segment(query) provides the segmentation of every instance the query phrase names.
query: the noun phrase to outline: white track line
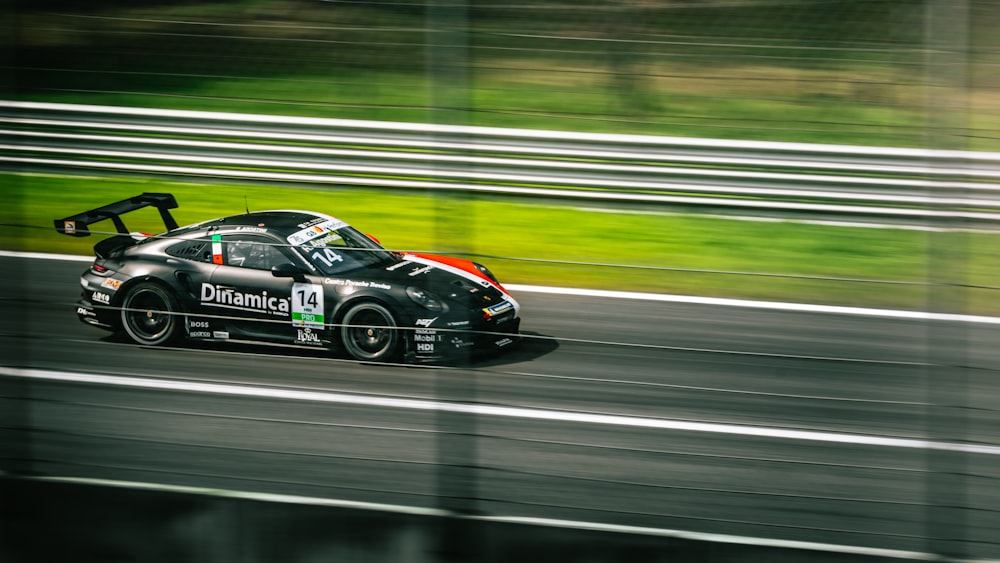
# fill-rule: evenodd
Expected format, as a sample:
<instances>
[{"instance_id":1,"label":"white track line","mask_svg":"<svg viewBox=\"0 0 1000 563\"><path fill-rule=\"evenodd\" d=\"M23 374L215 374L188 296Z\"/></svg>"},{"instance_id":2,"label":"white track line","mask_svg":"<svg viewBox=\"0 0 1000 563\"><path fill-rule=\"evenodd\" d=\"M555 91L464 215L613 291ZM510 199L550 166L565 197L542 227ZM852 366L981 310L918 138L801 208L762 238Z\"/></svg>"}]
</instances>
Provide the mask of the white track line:
<instances>
[{"instance_id":1,"label":"white track line","mask_svg":"<svg viewBox=\"0 0 1000 563\"><path fill-rule=\"evenodd\" d=\"M763 301L635 292L510 284L503 285L513 292L539 293L619 299L629 299L678 303L763 309L802 312L920 320L964 322L983 324L1000 324L1000 317L995 317L884 309Z\"/></svg>"},{"instance_id":2,"label":"white track line","mask_svg":"<svg viewBox=\"0 0 1000 563\"><path fill-rule=\"evenodd\" d=\"M35 369L23 369L0 366L0 375L43 381L78 383L257 398L264 398L411 410L449 412L504 418L512 418L673 431L739 435L772 439L840 443L888 448L919 449L960 452L969 454L1000 455L1000 446L935 441L870 435L798 430L772 427L700 422L636 416L476 404L443 402L430 399L416 399L246 385L211 383L183 380L81 373Z\"/></svg>"},{"instance_id":3,"label":"white track line","mask_svg":"<svg viewBox=\"0 0 1000 563\"><path fill-rule=\"evenodd\" d=\"M649 418L444 402L421 399L409 399L213 383L35 370L0 367L0 375L46 381L69 382L253 397L262 397L406 409L448 411L490 416L640 427L670 430L742 434L770 438L848 443L881 447L920 448L992 455L1000 455L1000 447L871 436L721 424L699 423ZM853 554L912 560L936 560L935 556L927 553L833 544L704 533L672 529L615 525L602 523L512 516L471 516L446 513L437 509L427 509L402 505L363 503L341 500L158 484L54 476L33 478L40 481L64 482L189 493L264 501L340 507L437 516L456 516L475 520L622 533L684 538L692 540Z\"/></svg>"}]
</instances>

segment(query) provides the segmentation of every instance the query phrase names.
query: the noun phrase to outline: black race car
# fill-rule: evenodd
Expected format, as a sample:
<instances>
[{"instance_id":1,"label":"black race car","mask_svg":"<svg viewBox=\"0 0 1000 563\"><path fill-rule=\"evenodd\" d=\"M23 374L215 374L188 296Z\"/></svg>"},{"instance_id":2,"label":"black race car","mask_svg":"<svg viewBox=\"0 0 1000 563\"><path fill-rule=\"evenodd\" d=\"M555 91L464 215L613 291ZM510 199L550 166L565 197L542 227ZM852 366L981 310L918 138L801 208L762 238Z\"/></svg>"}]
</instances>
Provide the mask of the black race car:
<instances>
[{"instance_id":1,"label":"black race car","mask_svg":"<svg viewBox=\"0 0 1000 563\"><path fill-rule=\"evenodd\" d=\"M126 334L139 345L164 345L182 337L210 341L263 341L338 349L355 359L365 361L437 361L452 355L503 349L516 342L520 324L519 305L485 266L466 260L434 255L392 252L346 223L328 215L303 211L283 210L251 212L180 227L168 211L178 206L172 194L147 193L55 221L55 229L70 236L90 236L90 224L111 219L118 234L95 244L95 262L82 276L83 293L75 312L84 323ZM128 232L120 215L149 206L157 207L168 231L158 236Z\"/></svg>"}]
</instances>

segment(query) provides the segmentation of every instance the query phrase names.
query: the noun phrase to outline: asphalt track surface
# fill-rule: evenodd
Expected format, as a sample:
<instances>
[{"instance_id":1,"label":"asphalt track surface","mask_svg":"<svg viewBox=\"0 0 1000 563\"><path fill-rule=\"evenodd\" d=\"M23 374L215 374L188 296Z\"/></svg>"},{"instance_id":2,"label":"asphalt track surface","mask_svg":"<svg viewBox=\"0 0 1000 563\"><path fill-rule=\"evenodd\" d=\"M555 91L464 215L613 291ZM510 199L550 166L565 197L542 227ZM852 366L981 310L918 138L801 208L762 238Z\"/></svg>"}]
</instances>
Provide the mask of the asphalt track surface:
<instances>
[{"instance_id":1,"label":"asphalt track surface","mask_svg":"<svg viewBox=\"0 0 1000 563\"><path fill-rule=\"evenodd\" d=\"M358 364L312 350L240 345L185 345L163 349L138 347L78 322L73 311L83 262L1 257L3 314L0 318L0 397L8 459L30 459L13 470L24 473L332 499L523 520L587 522L636 529L691 532L872 550L917 558L945 551L970 559L1000 559L1000 347L1000 324L910 319L530 293L518 294L527 338L517 350L457 368ZM66 374L85 374L81 381L65 381Z\"/></svg>"}]
</instances>

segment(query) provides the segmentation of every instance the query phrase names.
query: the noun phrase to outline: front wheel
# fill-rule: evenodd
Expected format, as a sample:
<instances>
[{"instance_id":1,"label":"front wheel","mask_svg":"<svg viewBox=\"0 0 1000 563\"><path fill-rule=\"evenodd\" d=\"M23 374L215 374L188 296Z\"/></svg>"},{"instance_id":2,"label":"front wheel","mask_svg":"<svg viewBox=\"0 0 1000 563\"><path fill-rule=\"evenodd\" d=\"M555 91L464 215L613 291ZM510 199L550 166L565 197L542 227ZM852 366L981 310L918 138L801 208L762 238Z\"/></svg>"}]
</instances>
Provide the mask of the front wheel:
<instances>
[{"instance_id":1,"label":"front wheel","mask_svg":"<svg viewBox=\"0 0 1000 563\"><path fill-rule=\"evenodd\" d=\"M130 338L138 344L154 346L168 343L176 337L180 323L177 301L169 291L155 283L143 282L129 289L121 304L121 318L122 326Z\"/></svg>"},{"instance_id":2,"label":"front wheel","mask_svg":"<svg viewBox=\"0 0 1000 563\"><path fill-rule=\"evenodd\" d=\"M342 318L341 341L345 350L352 358L362 361L387 361L395 358L400 348L400 335L393 314L385 307L377 303L366 302L353 305Z\"/></svg>"}]
</instances>

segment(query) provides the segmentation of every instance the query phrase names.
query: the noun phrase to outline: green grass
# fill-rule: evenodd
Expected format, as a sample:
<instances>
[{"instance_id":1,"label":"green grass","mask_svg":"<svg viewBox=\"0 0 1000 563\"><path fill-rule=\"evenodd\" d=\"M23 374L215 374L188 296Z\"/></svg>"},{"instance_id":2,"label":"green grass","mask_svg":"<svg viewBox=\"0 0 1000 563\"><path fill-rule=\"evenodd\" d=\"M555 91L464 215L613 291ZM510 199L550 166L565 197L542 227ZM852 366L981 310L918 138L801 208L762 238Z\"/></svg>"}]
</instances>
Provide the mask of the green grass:
<instances>
[{"instance_id":1,"label":"green grass","mask_svg":"<svg viewBox=\"0 0 1000 563\"><path fill-rule=\"evenodd\" d=\"M978 287L994 287L1000 273L1000 235L980 233L935 233L898 229L854 228L786 222L736 220L701 216L586 210L572 207L435 195L422 192L396 193L359 189L321 189L120 178L101 178L2 174L3 189L0 193L0 247L11 250L87 254L100 237L74 238L56 233L51 221L146 191L171 192L181 205L174 213L180 225L243 211L245 198L251 210L303 208L332 214L379 238L388 248L476 255L505 282L923 310L933 296L927 277L948 260L954 278ZM966 303L954 312L1000 315L1000 293L993 289L967 289L961 293ZM158 232L164 229L154 211L145 210L126 217L129 229Z\"/></svg>"}]
</instances>

